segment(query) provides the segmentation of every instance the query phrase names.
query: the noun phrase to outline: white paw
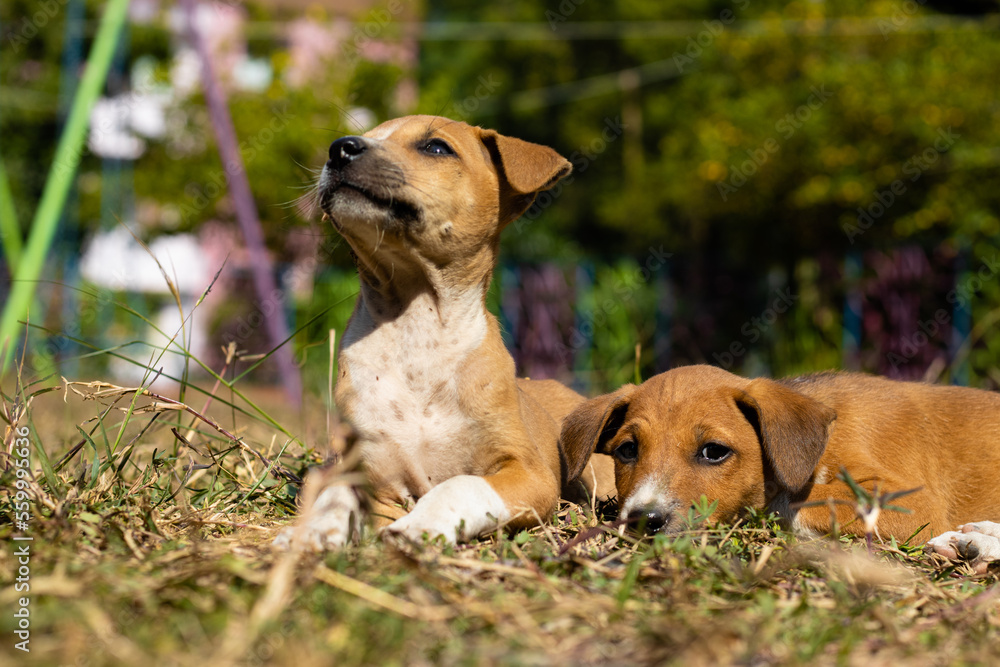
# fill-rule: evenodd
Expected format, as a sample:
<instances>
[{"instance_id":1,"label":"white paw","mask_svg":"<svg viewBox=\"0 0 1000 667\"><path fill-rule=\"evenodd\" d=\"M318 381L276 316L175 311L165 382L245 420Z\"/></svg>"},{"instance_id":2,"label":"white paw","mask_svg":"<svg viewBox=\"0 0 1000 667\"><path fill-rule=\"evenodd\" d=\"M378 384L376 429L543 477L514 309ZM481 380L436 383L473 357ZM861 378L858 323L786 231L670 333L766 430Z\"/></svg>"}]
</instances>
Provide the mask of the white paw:
<instances>
[{"instance_id":1,"label":"white paw","mask_svg":"<svg viewBox=\"0 0 1000 667\"><path fill-rule=\"evenodd\" d=\"M360 508L356 492L348 485L335 485L326 488L319 495L313 505L300 516L295 525L283 529L273 542L273 546L280 550L311 551L318 552L338 549L344 546L356 531L356 526L360 518Z\"/></svg>"},{"instance_id":2,"label":"white paw","mask_svg":"<svg viewBox=\"0 0 1000 667\"><path fill-rule=\"evenodd\" d=\"M1000 560L1000 524L988 521L983 521L961 525L958 531L948 531L933 538L927 542L926 546L934 552L947 558L969 560L975 566L977 571L981 572L985 571L988 563L993 561Z\"/></svg>"},{"instance_id":3,"label":"white paw","mask_svg":"<svg viewBox=\"0 0 1000 667\"><path fill-rule=\"evenodd\" d=\"M475 476L463 475L451 478L433 488L417 502L412 511L385 528L387 533L404 537L415 542L420 542L425 534L430 540L441 536L450 544L471 539L509 519L510 514L501 498L485 479Z\"/></svg>"}]
</instances>

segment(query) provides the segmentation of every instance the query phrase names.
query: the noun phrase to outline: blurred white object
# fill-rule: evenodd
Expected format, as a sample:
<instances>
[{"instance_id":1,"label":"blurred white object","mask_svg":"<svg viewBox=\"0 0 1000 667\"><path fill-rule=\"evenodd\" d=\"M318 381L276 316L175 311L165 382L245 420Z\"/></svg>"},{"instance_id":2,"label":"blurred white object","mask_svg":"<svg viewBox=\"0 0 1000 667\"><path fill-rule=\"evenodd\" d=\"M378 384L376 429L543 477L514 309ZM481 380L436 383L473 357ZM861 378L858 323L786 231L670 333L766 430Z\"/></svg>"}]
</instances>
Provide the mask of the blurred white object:
<instances>
[{"instance_id":1,"label":"blurred white object","mask_svg":"<svg viewBox=\"0 0 1000 667\"><path fill-rule=\"evenodd\" d=\"M95 154L102 157L135 160L145 151L145 142L129 131L130 108L123 98L103 98L97 101L91 113L90 132L88 147Z\"/></svg>"},{"instance_id":2,"label":"blurred white object","mask_svg":"<svg viewBox=\"0 0 1000 667\"><path fill-rule=\"evenodd\" d=\"M121 225L112 229L96 234L88 244L81 260L81 275L90 282L105 289L166 295L171 294L168 285L150 252L157 258L181 295L181 305L186 322L182 322L181 315L173 299L165 300L163 306L150 318L154 325L149 327L143 337L145 345L131 345L118 351L133 360L136 364L124 359L112 359L111 370L115 377L133 384L142 382L147 363L169 377L180 378L185 362L184 348L194 357L204 357L208 344L207 311L192 313L196 302L208 285L210 278L206 256L195 236L190 234L164 235L149 243L149 253ZM172 381L164 379L153 385L162 390L172 386Z\"/></svg>"},{"instance_id":3,"label":"blurred white object","mask_svg":"<svg viewBox=\"0 0 1000 667\"><path fill-rule=\"evenodd\" d=\"M109 98L102 98L97 101L91 113L90 130L88 146L93 153L102 157L133 160L144 154L146 144L142 137L161 138L166 134L165 108L170 97L150 87L144 90L139 90Z\"/></svg>"},{"instance_id":4,"label":"blurred white object","mask_svg":"<svg viewBox=\"0 0 1000 667\"><path fill-rule=\"evenodd\" d=\"M81 273L89 281L101 287L118 291L169 294L170 290L154 259L132 236L127 229L117 226L110 230L97 233L88 244L81 260ZM197 238L190 234L162 235L149 244L149 249L161 264L182 295L196 295L206 288L209 277L206 259Z\"/></svg>"},{"instance_id":5,"label":"blurred white object","mask_svg":"<svg viewBox=\"0 0 1000 667\"><path fill-rule=\"evenodd\" d=\"M262 92L269 87L273 78L273 69L269 60L265 58L247 58L239 63L233 73L233 79L236 86L244 91Z\"/></svg>"}]
</instances>

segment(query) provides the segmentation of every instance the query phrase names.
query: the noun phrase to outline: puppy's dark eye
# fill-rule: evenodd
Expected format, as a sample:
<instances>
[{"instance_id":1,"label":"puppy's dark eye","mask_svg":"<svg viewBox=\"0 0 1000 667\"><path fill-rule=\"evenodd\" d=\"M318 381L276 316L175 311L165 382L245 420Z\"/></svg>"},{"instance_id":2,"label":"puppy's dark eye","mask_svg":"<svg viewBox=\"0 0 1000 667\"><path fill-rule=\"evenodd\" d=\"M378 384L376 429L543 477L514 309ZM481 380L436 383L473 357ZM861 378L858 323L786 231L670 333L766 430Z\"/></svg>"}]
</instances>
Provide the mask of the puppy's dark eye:
<instances>
[{"instance_id":1,"label":"puppy's dark eye","mask_svg":"<svg viewBox=\"0 0 1000 667\"><path fill-rule=\"evenodd\" d=\"M612 455L618 462L625 464L631 464L636 462L638 457L638 444L633 440L628 440L615 449Z\"/></svg>"},{"instance_id":2,"label":"puppy's dark eye","mask_svg":"<svg viewBox=\"0 0 1000 667\"><path fill-rule=\"evenodd\" d=\"M435 138L423 145L422 150L425 153L435 155L455 155L455 153L448 143L441 139Z\"/></svg>"},{"instance_id":3,"label":"puppy's dark eye","mask_svg":"<svg viewBox=\"0 0 1000 667\"><path fill-rule=\"evenodd\" d=\"M712 442L705 445L699 450L697 458L704 463L715 464L721 463L727 459L732 455L733 451L728 447L719 443Z\"/></svg>"}]
</instances>

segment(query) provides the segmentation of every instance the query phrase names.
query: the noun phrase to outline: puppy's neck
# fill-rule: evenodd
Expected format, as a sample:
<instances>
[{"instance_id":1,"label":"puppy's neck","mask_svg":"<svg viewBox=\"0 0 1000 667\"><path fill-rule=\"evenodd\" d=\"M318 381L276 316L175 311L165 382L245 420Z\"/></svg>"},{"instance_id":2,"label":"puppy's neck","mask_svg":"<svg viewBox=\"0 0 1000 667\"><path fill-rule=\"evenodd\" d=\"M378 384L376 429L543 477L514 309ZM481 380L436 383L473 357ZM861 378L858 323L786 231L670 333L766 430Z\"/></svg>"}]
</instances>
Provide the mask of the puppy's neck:
<instances>
[{"instance_id":1,"label":"puppy's neck","mask_svg":"<svg viewBox=\"0 0 1000 667\"><path fill-rule=\"evenodd\" d=\"M422 318L430 310L437 314L443 325L452 320L462 319L476 311L484 312L487 291L490 284L496 253L482 252L469 261L454 261L442 266L425 258L410 256L399 256L389 251L383 253L377 262L356 257L361 285L360 306L366 310L374 324L392 321L411 311L418 300Z\"/></svg>"},{"instance_id":2,"label":"puppy's neck","mask_svg":"<svg viewBox=\"0 0 1000 667\"><path fill-rule=\"evenodd\" d=\"M443 287L433 288L425 284L405 285L398 281L376 288L362 279L359 306L374 326L405 319L436 320L440 327L446 329L453 328L485 311L485 290L488 284L459 287Z\"/></svg>"},{"instance_id":3,"label":"puppy's neck","mask_svg":"<svg viewBox=\"0 0 1000 667\"><path fill-rule=\"evenodd\" d=\"M484 291L474 285L462 290L429 290L425 285L409 287L400 281L395 281L392 290L378 289L362 281L360 297L342 340L341 361L345 364L375 365L398 369L407 368L414 377L429 377L462 360L479 347L490 330L491 317L485 307Z\"/></svg>"}]
</instances>

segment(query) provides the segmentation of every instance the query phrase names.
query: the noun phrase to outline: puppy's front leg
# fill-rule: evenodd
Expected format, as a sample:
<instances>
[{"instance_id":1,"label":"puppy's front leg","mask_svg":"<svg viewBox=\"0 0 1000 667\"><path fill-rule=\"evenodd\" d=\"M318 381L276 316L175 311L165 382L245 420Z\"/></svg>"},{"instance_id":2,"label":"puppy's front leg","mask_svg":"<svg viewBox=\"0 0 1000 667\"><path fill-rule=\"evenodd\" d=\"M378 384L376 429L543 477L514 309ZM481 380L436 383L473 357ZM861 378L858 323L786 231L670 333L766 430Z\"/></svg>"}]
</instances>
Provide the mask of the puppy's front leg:
<instances>
[{"instance_id":1,"label":"puppy's front leg","mask_svg":"<svg viewBox=\"0 0 1000 667\"><path fill-rule=\"evenodd\" d=\"M280 550L307 551L319 552L341 548L356 534L361 514L357 493L350 485L334 485L328 486L319 492L315 500L307 504L303 513L295 524L282 530L274 541L274 546Z\"/></svg>"},{"instance_id":2,"label":"puppy's front leg","mask_svg":"<svg viewBox=\"0 0 1000 667\"><path fill-rule=\"evenodd\" d=\"M339 549L357 535L362 513L358 490L343 477L344 470L336 466L311 469L306 477L301 493L302 501L302 512L294 525L284 528L275 539L273 545L279 550L310 551L318 552Z\"/></svg>"},{"instance_id":3,"label":"puppy's front leg","mask_svg":"<svg viewBox=\"0 0 1000 667\"><path fill-rule=\"evenodd\" d=\"M537 523L535 516L544 517L551 512L558 498L558 486L549 471L541 468L530 470L519 463L511 462L495 474L485 477L462 475L453 477L434 487L416 503L412 511L385 528L388 533L400 535L414 541L420 541L425 533L431 540L441 535L450 544L471 539L508 523L516 528Z\"/></svg>"}]
</instances>

